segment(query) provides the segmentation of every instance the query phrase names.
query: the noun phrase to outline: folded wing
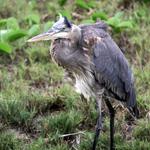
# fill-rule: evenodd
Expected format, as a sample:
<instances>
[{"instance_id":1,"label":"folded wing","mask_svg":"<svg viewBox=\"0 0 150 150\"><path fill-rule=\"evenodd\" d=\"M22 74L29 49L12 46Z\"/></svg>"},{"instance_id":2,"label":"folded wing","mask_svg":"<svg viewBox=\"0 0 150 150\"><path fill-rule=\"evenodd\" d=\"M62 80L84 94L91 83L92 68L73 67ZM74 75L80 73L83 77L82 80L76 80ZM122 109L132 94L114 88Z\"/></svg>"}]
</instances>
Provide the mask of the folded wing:
<instances>
[{"instance_id":1,"label":"folded wing","mask_svg":"<svg viewBox=\"0 0 150 150\"><path fill-rule=\"evenodd\" d=\"M136 99L134 87L133 82L133 78L131 70L125 57L118 46L116 44L106 31L107 27L103 22L99 22L94 25L90 25L80 26L82 30L83 39L82 43L84 48L82 49L88 51L94 64L95 69L94 70L94 74L96 79L99 83L104 85L106 89L115 95L117 99L121 101L125 101L129 107L134 107L136 104Z\"/></svg>"}]
</instances>

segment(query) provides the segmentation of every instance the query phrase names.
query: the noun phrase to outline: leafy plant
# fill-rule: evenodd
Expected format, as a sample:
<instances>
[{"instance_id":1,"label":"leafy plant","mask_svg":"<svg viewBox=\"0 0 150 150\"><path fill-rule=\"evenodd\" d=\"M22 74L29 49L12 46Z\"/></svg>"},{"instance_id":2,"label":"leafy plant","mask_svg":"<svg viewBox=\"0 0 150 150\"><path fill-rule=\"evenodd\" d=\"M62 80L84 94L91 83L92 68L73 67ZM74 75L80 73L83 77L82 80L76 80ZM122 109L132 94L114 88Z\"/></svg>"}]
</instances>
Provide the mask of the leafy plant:
<instances>
[{"instance_id":1,"label":"leafy plant","mask_svg":"<svg viewBox=\"0 0 150 150\"><path fill-rule=\"evenodd\" d=\"M4 28L0 30L0 52L9 53L9 55L12 51L13 47L12 47L10 42L13 42L24 37L30 37L35 35L39 33L40 31L40 25L39 27L40 18L38 14L34 14L27 16L26 20L28 21L29 25L31 25L31 27L28 31L21 29L20 30L19 24L16 18L13 17L5 19L0 20L0 27Z\"/></svg>"},{"instance_id":2,"label":"leafy plant","mask_svg":"<svg viewBox=\"0 0 150 150\"><path fill-rule=\"evenodd\" d=\"M127 21L123 21L122 17L123 15L123 13L121 12L116 13L113 17L107 19L105 22L113 28L115 32L120 32L124 29L126 29L133 28L133 24L131 20Z\"/></svg>"},{"instance_id":3,"label":"leafy plant","mask_svg":"<svg viewBox=\"0 0 150 150\"><path fill-rule=\"evenodd\" d=\"M48 31L48 28L49 30L53 23L52 21L51 21L49 21L45 23L44 26L44 30L45 32Z\"/></svg>"},{"instance_id":4,"label":"leafy plant","mask_svg":"<svg viewBox=\"0 0 150 150\"><path fill-rule=\"evenodd\" d=\"M67 1L68 0L59 0L58 2L60 6L64 6Z\"/></svg>"},{"instance_id":5,"label":"leafy plant","mask_svg":"<svg viewBox=\"0 0 150 150\"><path fill-rule=\"evenodd\" d=\"M107 20L108 18L107 14L105 12L99 11L101 12L97 12L93 13L92 18L95 22L96 21L98 17L99 18L102 20Z\"/></svg>"},{"instance_id":6,"label":"leafy plant","mask_svg":"<svg viewBox=\"0 0 150 150\"><path fill-rule=\"evenodd\" d=\"M30 37L37 35L40 31L40 27L39 24L36 24L32 26L28 31L29 38Z\"/></svg>"},{"instance_id":7,"label":"leafy plant","mask_svg":"<svg viewBox=\"0 0 150 150\"><path fill-rule=\"evenodd\" d=\"M27 31L23 30L19 28L19 25L16 18L10 17L12 18L4 19L0 20L0 26L4 29L0 30L0 52L11 53L12 49L13 49L10 43L11 42L15 41L21 38L26 36L27 35L28 35Z\"/></svg>"},{"instance_id":8,"label":"leafy plant","mask_svg":"<svg viewBox=\"0 0 150 150\"><path fill-rule=\"evenodd\" d=\"M85 9L87 9L88 11L89 7L85 1L83 0L76 0L75 3L78 7Z\"/></svg>"},{"instance_id":9,"label":"leafy plant","mask_svg":"<svg viewBox=\"0 0 150 150\"><path fill-rule=\"evenodd\" d=\"M7 19L1 19L0 22L0 27L6 26L7 22Z\"/></svg>"},{"instance_id":10,"label":"leafy plant","mask_svg":"<svg viewBox=\"0 0 150 150\"><path fill-rule=\"evenodd\" d=\"M35 24L39 24L40 22L40 18L38 14L31 14L27 16L26 19L28 21L29 25Z\"/></svg>"},{"instance_id":11,"label":"leafy plant","mask_svg":"<svg viewBox=\"0 0 150 150\"><path fill-rule=\"evenodd\" d=\"M0 51L3 52L7 53L11 53L12 48L8 43L4 42L0 42Z\"/></svg>"},{"instance_id":12,"label":"leafy plant","mask_svg":"<svg viewBox=\"0 0 150 150\"><path fill-rule=\"evenodd\" d=\"M10 29L8 28L13 29L19 29L19 25L17 19L13 17L12 17L5 19L1 19L0 22L0 27L3 27L5 29Z\"/></svg>"},{"instance_id":13,"label":"leafy plant","mask_svg":"<svg viewBox=\"0 0 150 150\"><path fill-rule=\"evenodd\" d=\"M1 36L1 40L3 41L10 42L16 41L16 40L21 38L27 35L27 32L21 29L15 29L17 30L10 29L12 30L7 30L5 31L4 29L4 33L0 35Z\"/></svg>"},{"instance_id":14,"label":"leafy plant","mask_svg":"<svg viewBox=\"0 0 150 150\"><path fill-rule=\"evenodd\" d=\"M115 32L120 32L125 29L129 29L133 28L133 22L130 20L126 21L125 19L125 22L122 18L123 16L123 12L119 12L114 15L114 16L109 18L105 12L100 11L99 13L99 11L94 13L93 12L92 18L95 22L98 18L105 21L106 23L112 27Z\"/></svg>"}]
</instances>

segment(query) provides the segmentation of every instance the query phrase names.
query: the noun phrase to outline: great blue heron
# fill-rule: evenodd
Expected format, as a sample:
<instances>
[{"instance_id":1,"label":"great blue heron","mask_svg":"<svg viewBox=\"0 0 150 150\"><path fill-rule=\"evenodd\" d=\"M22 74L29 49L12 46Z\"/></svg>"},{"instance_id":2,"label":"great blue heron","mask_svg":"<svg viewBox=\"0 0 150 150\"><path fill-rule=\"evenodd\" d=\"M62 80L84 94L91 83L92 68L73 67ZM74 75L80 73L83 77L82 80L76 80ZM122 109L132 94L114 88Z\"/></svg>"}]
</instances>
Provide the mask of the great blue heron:
<instances>
[{"instance_id":1,"label":"great blue heron","mask_svg":"<svg viewBox=\"0 0 150 150\"><path fill-rule=\"evenodd\" d=\"M110 101L110 97L118 100L124 103L130 112L136 117L138 116L138 111L136 102L136 98L134 86L133 76L126 59L120 49L107 32L107 25L101 21L91 25L80 25L78 26L69 22L67 18L60 16L59 20L53 24L52 28L46 32L38 35L28 40L29 42L33 42L45 40L52 40L51 45L51 55L57 64L65 68L68 73L75 79L75 87L78 92L88 99L91 97L95 98L99 115L97 121L96 127L96 131L93 143L92 150L95 150L97 142L100 132L102 128L102 123L101 104L103 98L109 110L110 116L110 148L111 150L115 149L114 142L114 123L115 111Z\"/></svg>"}]
</instances>

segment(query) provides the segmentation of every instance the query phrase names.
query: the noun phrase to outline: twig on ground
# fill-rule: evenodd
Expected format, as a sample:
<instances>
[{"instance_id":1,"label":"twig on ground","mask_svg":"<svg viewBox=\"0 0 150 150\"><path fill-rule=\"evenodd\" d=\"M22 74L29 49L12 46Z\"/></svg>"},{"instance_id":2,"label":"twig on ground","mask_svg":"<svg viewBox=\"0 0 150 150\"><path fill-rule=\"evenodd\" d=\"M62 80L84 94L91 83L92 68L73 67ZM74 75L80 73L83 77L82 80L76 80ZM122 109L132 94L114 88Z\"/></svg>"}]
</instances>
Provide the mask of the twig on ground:
<instances>
[{"instance_id":1,"label":"twig on ground","mask_svg":"<svg viewBox=\"0 0 150 150\"><path fill-rule=\"evenodd\" d=\"M72 136L80 134L84 134L84 131L79 131L79 132L67 134L61 135L59 135L60 138L70 136Z\"/></svg>"}]
</instances>

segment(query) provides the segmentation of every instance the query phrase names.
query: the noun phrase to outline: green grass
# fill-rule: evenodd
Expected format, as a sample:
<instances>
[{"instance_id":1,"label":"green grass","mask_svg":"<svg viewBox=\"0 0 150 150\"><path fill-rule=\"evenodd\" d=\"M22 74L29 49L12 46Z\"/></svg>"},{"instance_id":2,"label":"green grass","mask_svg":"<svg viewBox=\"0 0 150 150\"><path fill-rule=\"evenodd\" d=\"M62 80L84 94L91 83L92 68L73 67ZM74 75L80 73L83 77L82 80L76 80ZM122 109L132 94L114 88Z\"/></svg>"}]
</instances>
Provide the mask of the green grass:
<instances>
[{"instance_id":1,"label":"green grass","mask_svg":"<svg viewBox=\"0 0 150 150\"><path fill-rule=\"evenodd\" d=\"M130 62L134 75L137 94L138 105L140 110L140 119L132 123L129 119L129 114L124 109L120 108L116 114L115 127L116 134L115 135L116 149L119 150L148 150L150 146L150 132L149 117L148 115L150 108L150 44L149 40L150 30L149 2L145 3L138 1L133 1L125 4L125 0L111 0L99 1L91 0L88 4L81 0L74 0L72 6L68 0L50 1L46 0L41 2L20 0L13 1L7 0L0 0L0 20L10 18L6 27L0 25L0 30L11 28L15 29L17 27L29 32L29 35L21 38L10 43L13 51L10 54L0 53L0 150L18 150L22 149L27 150L63 150L74 149L73 146L77 149L84 150L90 150L94 134L97 115L94 101L87 102L82 100L79 94L75 93L73 88L64 80L64 70L53 63L49 54L49 50L50 42L33 43L33 44L26 42L28 38L35 34L45 31L51 26L57 15L60 12L68 17L76 24L94 22L100 18L108 22L112 27L111 34L120 47L124 49L124 53ZM107 150L109 145L109 120L107 111L104 107L104 126L98 145L98 149ZM72 135L65 137L61 137L62 135L83 131L84 133L76 136ZM125 21L129 21L121 27L115 22L120 24ZM76 143L76 139L80 136L79 144ZM120 17L116 17L119 11ZM133 27L131 27L131 22ZM12 130L15 132L10 132Z\"/></svg>"},{"instance_id":2,"label":"green grass","mask_svg":"<svg viewBox=\"0 0 150 150\"><path fill-rule=\"evenodd\" d=\"M0 135L1 142L0 143L0 149L3 150L19 150L21 147L22 142L17 139L13 134L5 132L4 134L3 131Z\"/></svg>"}]
</instances>

